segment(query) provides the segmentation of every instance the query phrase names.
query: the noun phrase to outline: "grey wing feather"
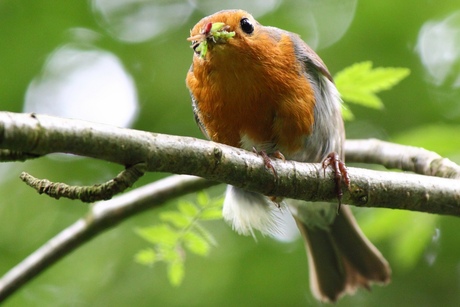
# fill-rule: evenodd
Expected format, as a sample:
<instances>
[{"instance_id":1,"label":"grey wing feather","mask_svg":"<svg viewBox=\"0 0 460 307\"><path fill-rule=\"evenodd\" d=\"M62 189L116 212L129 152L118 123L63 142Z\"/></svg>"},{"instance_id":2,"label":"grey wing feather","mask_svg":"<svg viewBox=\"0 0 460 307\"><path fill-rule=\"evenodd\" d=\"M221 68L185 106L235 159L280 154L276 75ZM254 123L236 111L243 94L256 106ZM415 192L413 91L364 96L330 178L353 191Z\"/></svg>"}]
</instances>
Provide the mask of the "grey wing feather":
<instances>
[{"instance_id":1,"label":"grey wing feather","mask_svg":"<svg viewBox=\"0 0 460 307\"><path fill-rule=\"evenodd\" d=\"M333 79L326 66L320 58L307 44L302 41L298 35L290 33L291 38L294 43L294 48L297 60L303 64L305 77L309 79L313 88L316 97L315 112L315 122L312 134L306 138L305 148L310 148L309 153L316 153L316 155L312 156L305 153L296 159L304 161L312 161L317 162L323 160L328 153L333 152L337 152L341 157L343 154L342 148L345 137L343 125L343 121L341 115L341 100L340 95L333 83Z\"/></svg>"},{"instance_id":2,"label":"grey wing feather","mask_svg":"<svg viewBox=\"0 0 460 307\"><path fill-rule=\"evenodd\" d=\"M333 82L333 78L327 68L327 67L318 55L296 34L290 32L291 39L294 43L294 47L297 59L305 65L307 70L311 71L312 68L316 69L319 72L332 82Z\"/></svg>"}]
</instances>

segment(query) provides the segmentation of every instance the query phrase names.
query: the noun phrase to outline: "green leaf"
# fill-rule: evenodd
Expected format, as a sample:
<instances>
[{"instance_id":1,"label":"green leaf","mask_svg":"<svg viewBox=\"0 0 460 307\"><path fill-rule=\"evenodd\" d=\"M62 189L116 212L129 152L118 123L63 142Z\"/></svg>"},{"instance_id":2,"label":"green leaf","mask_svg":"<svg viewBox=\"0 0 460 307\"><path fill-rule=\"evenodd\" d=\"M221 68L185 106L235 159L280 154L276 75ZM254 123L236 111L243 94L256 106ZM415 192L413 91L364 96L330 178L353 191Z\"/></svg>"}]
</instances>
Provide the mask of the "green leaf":
<instances>
[{"instance_id":1,"label":"green leaf","mask_svg":"<svg viewBox=\"0 0 460 307\"><path fill-rule=\"evenodd\" d=\"M218 207L219 208L213 207L215 208L210 208L206 209L201 213L200 218L202 220L218 220L222 219L222 208Z\"/></svg>"},{"instance_id":2,"label":"green leaf","mask_svg":"<svg viewBox=\"0 0 460 307\"><path fill-rule=\"evenodd\" d=\"M383 103L375 94L383 90L388 90L397 84L409 74L410 70L406 68L372 68L372 62L368 61L364 62L358 63L346 68L337 74L335 78L335 83L343 99L348 102L358 104L375 109L379 109L383 108Z\"/></svg>"},{"instance_id":3,"label":"green leaf","mask_svg":"<svg viewBox=\"0 0 460 307\"><path fill-rule=\"evenodd\" d=\"M225 197L224 196L220 196L222 197L219 197L212 199L210 206L211 207L219 207L221 210L222 208Z\"/></svg>"},{"instance_id":4,"label":"green leaf","mask_svg":"<svg viewBox=\"0 0 460 307\"><path fill-rule=\"evenodd\" d=\"M162 225L151 226L137 229L136 232L137 234L149 242L153 244L166 244L171 246L176 244L179 237L178 232L166 224L160 224Z\"/></svg>"},{"instance_id":5,"label":"green leaf","mask_svg":"<svg viewBox=\"0 0 460 307\"><path fill-rule=\"evenodd\" d=\"M135 256L135 261L141 264L146 265L152 266L155 262L158 259L154 250L150 248L146 248L138 252Z\"/></svg>"},{"instance_id":6,"label":"green leaf","mask_svg":"<svg viewBox=\"0 0 460 307\"><path fill-rule=\"evenodd\" d=\"M201 191L197 193L197 202L199 206L204 207L208 206L209 204L209 197L207 193L203 191Z\"/></svg>"},{"instance_id":7,"label":"green leaf","mask_svg":"<svg viewBox=\"0 0 460 307\"><path fill-rule=\"evenodd\" d=\"M180 201L178 205L179 211L184 214L191 217L194 217L198 214L199 210L193 203L186 201Z\"/></svg>"},{"instance_id":8,"label":"green leaf","mask_svg":"<svg viewBox=\"0 0 460 307\"><path fill-rule=\"evenodd\" d=\"M342 97L349 102L361 105L367 107L375 109L383 109L384 105L380 98L371 92L368 92L363 90L357 89L352 90L354 91L349 91L345 94Z\"/></svg>"},{"instance_id":9,"label":"green leaf","mask_svg":"<svg viewBox=\"0 0 460 307\"><path fill-rule=\"evenodd\" d=\"M154 245L153 249L146 249L137 253L135 258L138 263L147 265L151 265L155 262L163 261L168 267L168 278L172 285L179 286L184 277L184 271L186 251L202 256L207 256L211 250L211 246L218 244L212 234L201 225L199 221L208 220L222 219L222 208L223 198L212 199L204 191L196 194L197 199L196 204L186 201L179 201L177 211L167 211L160 213L160 218L164 223L154 226L142 228L136 230L137 234Z\"/></svg>"},{"instance_id":10,"label":"green leaf","mask_svg":"<svg viewBox=\"0 0 460 307\"><path fill-rule=\"evenodd\" d=\"M208 242L212 245L215 246L217 246L217 242L213 235L205 228L199 224L197 223L195 226L195 228L204 238Z\"/></svg>"},{"instance_id":11,"label":"green leaf","mask_svg":"<svg viewBox=\"0 0 460 307\"><path fill-rule=\"evenodd\" d=\"M162 260L167 263L171 262L182 261L183 261L185 257L184 250L179 246L181 245L170 246L162 245L158 245L157 247L158 251L156 252L162 256Z\"/></svg>"},{"instance_id":12,"label":"green leaf","mask_svg":"<svg viewBox=\"0 0 460 307\"><path fill-rule=\"evenodd\" d=\"M178 228L185 228L189 226L191 222L191 220L188 216L176 211L167 211L160 213L160 219L165 222L169 222Z\"/></svg>"},{"instance_id":13,"label":"green leaf","mask_svg":"<svg viewBox=\"0 0 460 307\"><path fill-rule=\"evenodd\" d=\"M173 286L178 286L182 283L184 276L184 265L183 261L175 261L168 264L168 278L170 282Z\"/></svg>"},{"instance_id":14,"label":"green leaf","mask_svg":"<svg viewBox=\"0 0 460 307\"><path fill-rule=\"evenodd\" d=\"M198 255L203 256L207 256L209 253L210 248L210 244L203 237L196 233L191 231L188 231L184 236L184 243L187 248L192 252Z\"/></svg>"}]
</instances>

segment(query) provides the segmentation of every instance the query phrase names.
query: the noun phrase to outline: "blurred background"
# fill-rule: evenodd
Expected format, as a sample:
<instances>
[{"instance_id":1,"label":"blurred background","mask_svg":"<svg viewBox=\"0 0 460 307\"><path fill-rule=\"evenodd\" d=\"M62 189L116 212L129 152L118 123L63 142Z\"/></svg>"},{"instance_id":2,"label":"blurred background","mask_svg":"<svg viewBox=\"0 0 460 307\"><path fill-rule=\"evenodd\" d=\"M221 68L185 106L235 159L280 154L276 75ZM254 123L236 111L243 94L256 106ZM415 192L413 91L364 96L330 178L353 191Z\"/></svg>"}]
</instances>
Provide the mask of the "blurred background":
<instances>
[{"instance_id":1,"label":"blurred background","mask_svg":"<svg viewBox=\"0 0 460 307\"><path fill-rule=\"evenodd\" d=\"M192 26L204 16L226 8L248 9L262 24L275 26L298 33L317 51L333 74L354 63L369 60L377 66L410 68L412 74L391 90L379 94L386 106L382 111L351 105L355 120L346 124L348 138L377 138L403 144L426 147L460 164L460 3L456 0L436 1L280 0L234 1L192 0L96 0L38 1L0 0L0 109L15 112L37 112L168 134L202 137L194 122L188 93L184 81L193 54L186 39ZM134 255L149 244L134 233L137 228L156 224L159 209L134 217L91 241L23 287L6 302L7 306L317 306L309 291L307 261L302 241L283 243L266 238L253 239L236 235L224 222L212 222L207 225L220 244L205 258L187 254L185 277L181 287L170 286L165 268L161 263L150 269L135 262ZM460 246L459 242L460 222L458 218L380 209L360 209L355 212L365 232L389 260L393 269L393 282L385 287L373 287L372 292L360 291L354 296L343 298L336 306L457 306L460 301ZM94 184L110 179L121 170L121 166L86 158L53 155L24 163L4 163L0 165L0 274L3 274L47 241L86 213L89 205L74 201L50 199L25 186L18 178L22 170L39 177L74 184ZM168 174L147 174L136 186L157 180ZM208 193L218 196L225 190L221 185ZM174 201L161 210L174 209Z\"/></svg>"}]
</instances>

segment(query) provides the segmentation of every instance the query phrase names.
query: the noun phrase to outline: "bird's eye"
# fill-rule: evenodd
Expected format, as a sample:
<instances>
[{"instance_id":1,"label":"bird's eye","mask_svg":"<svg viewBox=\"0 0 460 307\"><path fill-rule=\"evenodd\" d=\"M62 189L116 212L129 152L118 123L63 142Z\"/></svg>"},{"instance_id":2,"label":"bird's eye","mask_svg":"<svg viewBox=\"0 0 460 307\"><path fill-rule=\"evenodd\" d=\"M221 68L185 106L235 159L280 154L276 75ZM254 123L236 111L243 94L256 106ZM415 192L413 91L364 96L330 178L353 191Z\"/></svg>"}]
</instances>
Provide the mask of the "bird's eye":
<instances>
[{"instance_id":1,"label":"bird's eye","mask_svg":"<svg viewBox=\"0 0 460 307\"><path fill-rule=\"evenodd\" d=\"M254 29L254 27L251 21L247 18L243 18L240 20L240 24L242 31L248 34L249 34L253 33Z\"/></svg>"}]
</instances>

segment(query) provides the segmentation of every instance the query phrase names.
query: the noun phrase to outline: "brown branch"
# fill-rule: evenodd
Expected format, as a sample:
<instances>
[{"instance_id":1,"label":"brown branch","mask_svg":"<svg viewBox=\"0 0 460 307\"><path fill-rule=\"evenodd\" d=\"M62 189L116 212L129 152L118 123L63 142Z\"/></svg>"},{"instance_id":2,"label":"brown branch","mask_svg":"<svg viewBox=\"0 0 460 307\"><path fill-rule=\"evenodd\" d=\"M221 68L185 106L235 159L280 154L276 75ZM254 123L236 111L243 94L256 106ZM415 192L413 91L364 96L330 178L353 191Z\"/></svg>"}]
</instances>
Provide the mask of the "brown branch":
<instances>
[{"instance_id":1,"label":"brown branch","mask_svg":"<svg viewBox=\"0 0 460 307\"><path fill-rule=\"evenodd\" d=\"M223 182L267 195L279 196L314 201L335 201L334 184L330 172L323 178L321 164L311 164L277 160L272 163L278 175L276 178L272 172L265 169L263 160L258 155L239 149L193 138L173 136L119 128L76 120L64 119L41 115L19 114L0 112L0 148L42 155L57 152L63 152L92 157L127 165L145 162L147 171L156 171L195 175L214 181ZM460 216L460 181L455 180L400 173L370 171L362 169L348 168L353 186L351 193L344 193L343 202L357 206L396 208L441 214ZM406 150L402 147L397 154L392 154L400 160Z\"/></svg>"}]
</instances>

